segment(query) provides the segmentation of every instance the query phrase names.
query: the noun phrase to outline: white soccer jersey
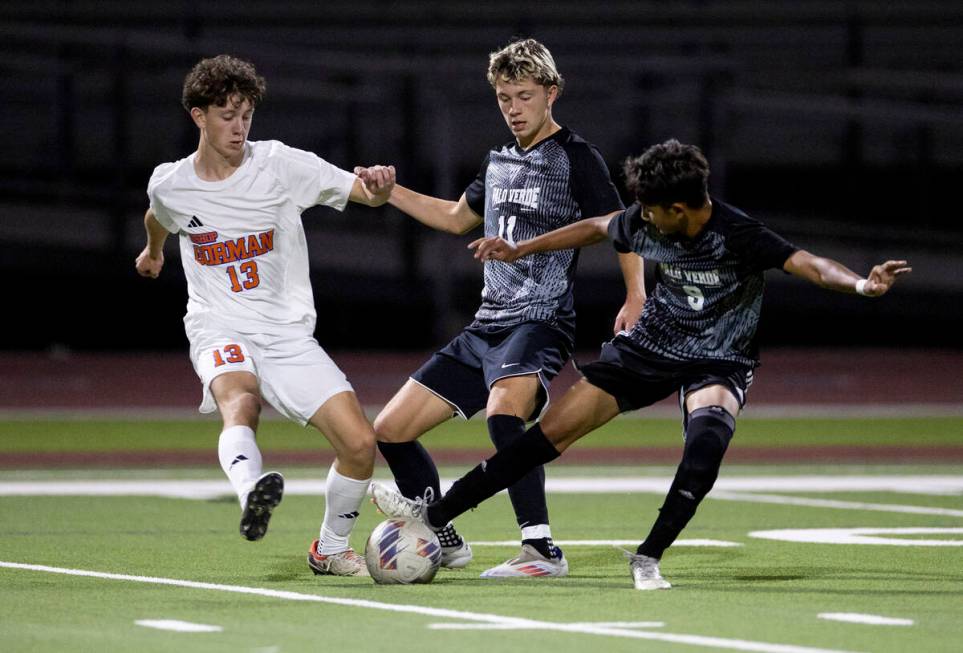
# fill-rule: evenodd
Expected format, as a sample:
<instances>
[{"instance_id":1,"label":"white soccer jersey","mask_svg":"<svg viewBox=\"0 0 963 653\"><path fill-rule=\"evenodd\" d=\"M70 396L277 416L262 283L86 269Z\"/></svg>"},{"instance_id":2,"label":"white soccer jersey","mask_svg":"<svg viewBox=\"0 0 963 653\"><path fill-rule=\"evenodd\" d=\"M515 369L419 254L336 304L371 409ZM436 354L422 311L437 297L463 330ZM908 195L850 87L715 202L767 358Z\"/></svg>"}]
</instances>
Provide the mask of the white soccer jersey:
<instances>
[{"instance_id":1,"label":"white soccer jersey","mask_svg":"<svg viewBox=\"0 0 963 653\"><path fill-rule=\"evenodd\" d=\"M294 332L313 333L316 318L310 281L307 248L300 214L307 208L320 203L343 211L356 176L310 153L274 141L246 142L243 163L228 179L212 182L201 180L194 170L195 155L156 167L148 186L149 203L160 225L178 236L189 296L185 321L188 333L209 324L246 334L290 334Z\"/></svg>"}]
</instances>

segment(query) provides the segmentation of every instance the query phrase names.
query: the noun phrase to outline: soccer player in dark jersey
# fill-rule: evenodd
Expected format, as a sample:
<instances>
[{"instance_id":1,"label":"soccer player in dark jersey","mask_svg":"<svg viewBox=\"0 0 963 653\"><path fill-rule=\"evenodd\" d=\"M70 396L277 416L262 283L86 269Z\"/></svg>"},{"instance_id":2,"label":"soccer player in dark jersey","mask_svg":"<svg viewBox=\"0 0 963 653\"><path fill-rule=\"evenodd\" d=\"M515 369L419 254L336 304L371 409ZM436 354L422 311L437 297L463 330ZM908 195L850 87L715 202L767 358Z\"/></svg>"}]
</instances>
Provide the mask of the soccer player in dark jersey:
<instances>
[{"instance_id":1,"label":"soccer player in dark jersey","mask_svg":"<svg viewBox=\"0 0 963 653\"><path fill-rule=\"evenodd\" d=\"M904 260L877 264L864 279L838 262L799 249L745 213L708 195L709 164L697 147L670 140L625 163L627 187L639 200L620 214L588 219L529 240L512 243L495 236L472 242L478 259L510 261L541 252L588 245L610 237L618 252L633 252L658 263L658 282L635 326L603 345L599 360L580 367L583 377L521 438L458 480L442 500L432 503L411 501L379 489L375 494L380 509L390 516L418 516L431 526L444 524L505 487L533 467L553 460L578 439L625 411L643 408L678 391L682 410L685 442L682 459L656 521L635 554L628 554L635 587L640 590L669 588L659 571L659 560L693 516L699 504L713 486L758 361L755 338L763 294L765 269L777 268L833 291L876 297L888 292L898 277L911 271Z\"/></svg>"},{"instance_id":2,"label":"soccer player in dark jersey","mask_svg":"<svg viewBox=\"0 0 963 653\"><path fill-rule=\"evenodd\" d=\"M537 418L548 402L547 386L572 353L575 321L572 287L578 252L570 248L540 254L515 262L490 261L485 263L482 302L471 324L415 372L374 421L379 448L406 497L440 496L438 472L430 456L416 438L456 414L468 418L485 408L490 437L499 450L524 435L526 422ZM425 196L396 184L389 203L430 227L462 235L483 222L485 236L501 236L509 242L533 237L588 217L619 212L624 207L598 150L552 118L552 107L564 86L548 48L533 39L514 42L490 56L488 78L514 140L488 152L478 174L457 202ZM560 549L553 544L544 491L544 470L537 465L508 489L521 531L522 549L518 556L481 574L485 577L565 576L569 566ZM616 331L632 325L640 314L645 297L641 259L627 254L620 256L628 292L626 302L616 320ZM438 533L443 547L442 566L459 569L471 561L471 549L449 524Z\"/></svg>"}]
</instances>

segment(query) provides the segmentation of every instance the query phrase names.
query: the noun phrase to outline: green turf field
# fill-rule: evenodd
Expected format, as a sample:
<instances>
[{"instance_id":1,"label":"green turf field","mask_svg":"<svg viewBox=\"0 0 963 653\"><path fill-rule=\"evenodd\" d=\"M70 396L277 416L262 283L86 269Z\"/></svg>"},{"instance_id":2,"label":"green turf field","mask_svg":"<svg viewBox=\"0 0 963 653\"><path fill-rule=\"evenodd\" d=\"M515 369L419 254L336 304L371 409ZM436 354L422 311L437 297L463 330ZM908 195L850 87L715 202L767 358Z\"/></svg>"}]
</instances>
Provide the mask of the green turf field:
<instances>
[{"instance_id":1,"label":"green turf field","mask_svg":"<svg viewBox=\"0 0 963 653\"><path fill-rule=\"evenodd\" d=\"M213 462L209 469L133 470L0 470L0 651L526 651L771 651L958 651L963 631L963 465L725 466L718 486L663 562L663 575L675 585L669 591L635 592L623 556L613 544L564 544L572 573L565 579L494 581L478 579L480 571L512 555L517 534L507 497L499 496L458 520L459 529L475 544L476 560L463 572L442 571L431 586L377 587L368 579L320 578L312 575L303 561L324 509L318 486L324 471L307 468L284 469L290 488L263 542L249 544L237 535L238 506ZM553 531L560 541L637 542L645 533L662 499L655 485L671 476L671 468L557 466L549 469ZM50 451L69 444L79 450L157 449L213 446L212 423L189 422L173 436L170 422L0 422L0 451ZM740 423L740 435L770 445L792 435L792 443L847 444L877 441L961 444L961 420L759 420ZM869 528L862 536L886 539L890 544L833 544L764 539L748 535L759 530ZM666 446L678 446L678 425L671 421L619 420L596 438L596 446L624 446L633 442L626 433L647 433ZM264 448L303 448L318 441L311 433L273 423ZM876 625L820 619L823 613L854 613L911 621L912 625ZM178 632L137 625L141 620L175 620L220 628L215 632ZM465 448L482 425L470 423L434 436L434 448L449 440ZM381 517L366 505L352 543L358 548ZM605 482L638 482L638 487L607 492ZM710 540L739 546L691 546L692 540ZM902 527L926 532L881 533ZM459 469L443 468L443 477L454 478ZM195 498L151 496L178 492Z\"/></svg>"},{"instance_id":2,"label":"green turf field","mask_svg":"<svg viewBox=\"0 0 963 653\"><path fill-rule=\"evenodd\" d=\"M32 418L0 420L0 452L57 451L93 451L191 449L210 449L215 446L220 423L212 418L175 420L111 419L41 419ZM770 419L744 417L738 423L736 445L744 446L963 445L963 417ZM582 439L577 446L604 447L638 446L657 447L678 447L681 441L680 419L626 417L614 420ZM259 430L259 440L265 451L301 450L328 446L313 428L304 428L283 419L265 419ZM422 441L429 447L475 448L486 451L491 449L483 420L452 420L426 434Z\"/></svg>"}]
</instances>

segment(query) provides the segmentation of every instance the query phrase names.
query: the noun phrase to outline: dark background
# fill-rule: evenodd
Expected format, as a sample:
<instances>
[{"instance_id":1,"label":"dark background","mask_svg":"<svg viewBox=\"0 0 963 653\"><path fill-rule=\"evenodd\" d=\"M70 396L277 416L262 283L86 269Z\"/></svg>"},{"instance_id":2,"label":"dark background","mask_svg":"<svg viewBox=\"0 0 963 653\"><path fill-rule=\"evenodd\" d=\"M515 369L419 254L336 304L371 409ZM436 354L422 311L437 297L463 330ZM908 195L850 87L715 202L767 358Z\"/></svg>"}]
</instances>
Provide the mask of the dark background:
<instances>
[{"instance_id":1,"label":"dark background","mask_svg":"<svg viewBox=\"0 0 963 653\"><path fill-rule=\"evenodd\" d=\"M0 9L0 268L3 281L3 350L103 351L184 349L185 284L173 240L161 280L137 278L132 263L143 245L144 190L154 165L187 156L197 145L197 131L179 104L183 76L200 57L228 53L252 60L268 81L268 95L255 117L251 140L278 139L349 169L355 164L394 163L401 183L420 191L455 200L472 178L488 148L511 139L485 78L488 54L518 36L535 36L550 48L568 85L553 114L600 148L621 189L620 161L670 137L701 145L712 163L711 192L761 219L803 248L839 259L862 274L886 258L908 258L915 273L883 299L871 300L822 291L777 272L771 273L760 335L764 345L958 346L963 323L963 225L957 207L963 164L963 3L943 1L897 2L521 2L148 2L5 2ZM318 338L325 348L424 349L439 345L470 321L481 291L481 269L464 248L477 232L461 238L433 232L392 210L350 206L343 214L319 207L304 213L318 313ZM593 348L608 335L623 292L614 252L602 245L584 250L576 287L580 347Z\"/></svg>"}]
</instances>

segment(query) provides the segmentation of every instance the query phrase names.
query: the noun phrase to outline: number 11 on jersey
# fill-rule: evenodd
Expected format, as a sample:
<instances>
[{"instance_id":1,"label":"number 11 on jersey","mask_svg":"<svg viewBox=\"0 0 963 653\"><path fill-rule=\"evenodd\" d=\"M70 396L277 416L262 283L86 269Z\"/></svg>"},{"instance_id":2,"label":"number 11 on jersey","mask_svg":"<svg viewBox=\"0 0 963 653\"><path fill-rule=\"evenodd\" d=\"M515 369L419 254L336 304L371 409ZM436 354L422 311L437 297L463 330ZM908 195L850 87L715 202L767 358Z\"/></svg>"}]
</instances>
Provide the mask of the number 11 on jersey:
<instances>
[{"instance_id":1,"label":"number 11 on jersey","mask_svg":"<svg viewBox=\"0 0 963 653\"><path fill-rule=\"evenodd\" d=\"M507 230L506 227L506 220L505 216L499 216L498 237L502 238L512 245L515 245L514 232L517 220L517 216L509 216L507 219Z\"/></svg>"}]
</instances>

